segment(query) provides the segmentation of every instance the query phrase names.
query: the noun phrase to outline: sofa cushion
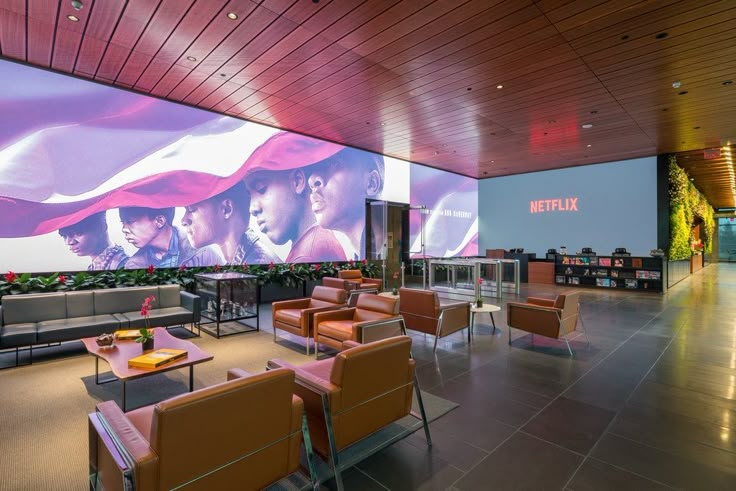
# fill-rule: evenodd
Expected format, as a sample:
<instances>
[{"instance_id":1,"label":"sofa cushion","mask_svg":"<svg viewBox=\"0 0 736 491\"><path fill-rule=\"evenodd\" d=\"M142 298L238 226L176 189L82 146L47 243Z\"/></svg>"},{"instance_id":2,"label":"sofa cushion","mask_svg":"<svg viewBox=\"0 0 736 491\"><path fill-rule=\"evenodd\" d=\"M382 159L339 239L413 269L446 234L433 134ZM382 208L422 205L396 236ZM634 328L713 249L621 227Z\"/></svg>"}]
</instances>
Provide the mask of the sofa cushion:
<instances>
[{"instance_id":1,"label":"sofa cushion","mask_svg":"<svg viewBox=\"0 0 736 491\"><path fill-rule=\"evenodd\" d=\"M319 324L318 331L319 336L323 336L339 340L346 340L351 339L353 331L353 320L335 320L333 321L324 321Z\"/></svg>"},{"instance_id":2,"label":"sofa cushion","mask_svg":"<svg viewBox=\"0 0 736 491\"><path fill-rule=\"evenodd\" d=\"M92 291L82 291L80 292L70 292L66 293L66 305L67 313L66 317L72 318L77 317L86 317L95 315L94 308L94 295Z\"/></svg>"},{"instance_id":3,"label":"sofa cushion","mask_svg":"<svg viewBox=\"0 0 736 491\"><path fill-rule=\"evenodd\" d=\"M182 307L170 307L166 308L154 309L149 312L149 323L151 327L178 325L182 325L193 322L193 313ZM140 310L135 311L125 312L121 315L129 321L128 327L132 329L145 327L146 323L144 318L140 314Z\"/></svg>"},{"instance_id":4,"label":"sofa cushion","mask_svg":"<svg viewBox=\"0 0 736 491\"><path fill-rule=\"evenodd\" d=\"M180 293L180 289L179 285L173 284L171 285L162 285L158 287L159 292L157 298L159 308L178 307L181 306Z\"/></svg>"},{"instance_id":5,"label":"sofa cushion","mask_svg":"<svg viewBox=\"0 0 736 491\"><path fill-rule=\"evenodd\" d=\"M0 348L12 348L22 346L29 346L36 343L36 337L37 323L18 323L20 324L5 325L0 328Z\"/></svg>"},{"instance_id":6,"label":"sofa cushion","mask_svg":"<svg viewBox=\"0 0 736 491\"><path fill-rule=\"evenodd\" d=\"M118 320L113 315L94 315L96 316L78 317L74 318L45 321L38 323L37 340L38 343L49 343L66 341L80 339L80 338L97 336L103 333L111 333L120 328Z\"/></svg>"},{"instance_id":7,"label":"sofa cushion","mask_svg":"<svg viewBox=\"0 0 736 491\"><path fill-rule=\"evenodd\" d=\"M103 290L94 290L94 300L95 314L99 315L104 314L109 314L133 311L135 310L140 311L142 304L146 297L151 296L155 297L159 294L158 287L154 287L126 288ZM152 304L152 308L158 308L158 297Z\"/></svg>"},{"instance_id":8,"label":"sofa cushion","mask_svg":"<svg viewBox=\"0 0 736 491\"><path fill-rule=\"evenodd\" d=\"M42 294L7 295L2 299L3 311L3 320L5 324L18 324L43 321L54 319L62 319L66 317L66 301L64 293L47 293Z\"/></svg>"}]
</instances>

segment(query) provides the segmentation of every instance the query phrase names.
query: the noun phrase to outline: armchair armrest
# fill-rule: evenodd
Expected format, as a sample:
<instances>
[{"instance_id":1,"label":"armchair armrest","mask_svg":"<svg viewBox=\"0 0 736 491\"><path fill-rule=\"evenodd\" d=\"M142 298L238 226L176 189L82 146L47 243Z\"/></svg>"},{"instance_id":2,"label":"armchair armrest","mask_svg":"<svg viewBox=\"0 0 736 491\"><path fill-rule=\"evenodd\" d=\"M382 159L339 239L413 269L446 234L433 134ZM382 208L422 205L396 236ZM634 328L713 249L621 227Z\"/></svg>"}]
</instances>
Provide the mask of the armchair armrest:
<instances>
[{"instance_id":1,"label":"armchair armrest","mask_svg":"<svg viewBox=\"0 0 736 491\"><path fill-rule=\"evenodd\" d=\"M328 394L339 388L328 380L325 380L303 370L298 366L292 364L281 359L272 359L267 362L267 369L284 368L289 368L295 372L295 379L296 383L308 390L319 395L324 394Z\"/></svg>"},{"instance_id":2,"label":"armchair armrest","mask_svg":"<svg viewBox=\"0 0 736 491\"><path fill-rule=\"evenodd\" d=\"M322 282L323 286L341 289L347 289L346 286L345 280L339 278L329 277L323 277Z\"/></svg>"},{"instance_id":3,"label":"armchair armrest","mask_svg":"<svg viewBox=\"0 0 736 491\"><path fill-rule=\"evenodd\" d=\"M251 376L252 374L249 372L239 368L232 368L227 371L227 381L229 381L241 378L246 378Z\"/></svg>"},{"instance_id":4,"label":"armchair armrest","mask_svg":"<svg viewBox=\"0 0 736 491\"><path fill-rule=\"evenodd\" d=\"M90 427L90 466L99 471L101 466L108 471L111 463L115 464L119 458L125 463L125 467L116 466L120 474L105 477L102 472L99 476L102 480L102 486L111 479L116 480L128 473L133 472L136 486L140 488L154 488L157 475L157 465L158 457L152 449L146 439L130 421L114 401L101 402L97 407L97 412L89 415Z\"/></svg>"},{"instance_id":5,"label":"armchair armrest","mask_svg":"<svg viewBox=\"0 0 736 491\"><path fill-rule=\"evenodd\" d=\"M364 343L374 341L385 338L397 336L404 334L404 320L402 315L397 315L379 319L353 323L352 328L352 336L353 340L359 340ZM366 329L371 329L367 340L366 338Z\"/></svg>"},{"instance_id":6,"label":"armchair armrest","mask_svg":"<svg viewBox=\"0 0 736 491\"><path fill-rule=\"evenodd\" d=\"M180 291L180 297L181 305L185 308L193 313L193 323L199 324L201 317L201 298L197 295L184 291Z\"/></svg>"},{"instance_id":7,"label":"armchair armrest","mask_svg":"<svg viewBox=\"0 0 736 491\"><path fill-rule=\"evenodd\" d=\"M354 308L346 308L344 309L327 311L323 312L319 312L314 314L314 324L317 325L321 322L333 320L352 320L356 309Z\"/></svg>"},{"instance_id":8,"label":"armchair armrest","mask_svg":"<svg viewBox=\"0 0 736 491\"><path fill-rule=\"evenodd\" d=\"M549 307L553 307L556 300L537 297L528 297L527 299L527 303L534 305L544 306Z\"/></svg>"},{"instance_id":9,"label":"armchair armrest","mask_svg":"<svg viewBox=\"0 0 736 491\"><path fill-rule=\"evenodd\" d=\"M354 280L344 279L345 288L348 290L352 290L361 288L363 282Z\"/></svg>"},{"instance_id":10,"label":"armchair armrest","mask_svg":"<svg viewBox=\"0 0 736 491\"><path fill-rule=\"evenodd\" d=\"M370 286L374 286L378 288L379 290L381 289L383 285L383 281L381 279L377 278L363 278L363 285Z\"/></svg>"},{"instance_id":11,"label":"armchair armrest","mask_svg":"<svg viewBox=\"0 0 736 491\"><path fill-rule=\"evenodd\" d=\"M438 310L442 311L452 309L469 307L469 302L461 301L453 301L455 302L441 303Z\"/></svg>"},{"instance_id":12,"label":"armchair armrest","mask_svg":"<svg viewBox=\"0 0 736 491\"><path fill-rule=\"evenodd\" d=\"M311 300L310 298L301 298L299 299L293 299L280 301L276 301L272 303L272 312L283 309L302 309L308 306Z\"/></svg>"}]
</instances>

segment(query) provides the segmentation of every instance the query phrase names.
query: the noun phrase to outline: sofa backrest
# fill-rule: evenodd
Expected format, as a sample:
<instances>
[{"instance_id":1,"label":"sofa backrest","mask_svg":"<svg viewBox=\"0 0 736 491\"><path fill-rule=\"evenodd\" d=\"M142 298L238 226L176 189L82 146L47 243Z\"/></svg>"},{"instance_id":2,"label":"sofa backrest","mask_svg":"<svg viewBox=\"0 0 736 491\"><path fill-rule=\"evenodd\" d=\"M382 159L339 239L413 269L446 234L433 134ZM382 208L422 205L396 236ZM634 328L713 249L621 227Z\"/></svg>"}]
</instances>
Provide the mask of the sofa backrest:
<instances>
[{"instance_id":1,"label":"sofa backrest","mask_svg":"<svg viewBox=\"0 0 736 491\"><path fill-rule=\"evenodd\" d=\"M159 308L177 307L181 305L180 294L181 289L179 285L175 284L163 285L158 286L158 295L155 295L157 299Z\"/></svg>"},{"instance_id":2,"label":"sofa backrest","mask_svg":"<svg viewBox=\"0 0 736 491\"><path fill-rule=\"evenodd\" d=\"M404 319L407 328L418 331L432 334L436 333L439 314L440 301L436 292L428 290L424 290L404 288L399 288L400 304L400 312Z\"/></svg>"},{"instance_id":3,"label":"sofa backrest","mask_svg":"<svg viewBox=\"0 0 736 491\"><path fill-rule=\"evenodd\" d=\"M363 278L362 279L362 274L361 270L357 269L351 270L344 270L338 271L338 278L348 280L355 281L361 283Z\"/></svg>"},{"instance_id":4,"label":"sofa backrest","mask_svg":"<svg viewBox=\"0 0 736 491\"><path fill-rule=\"evenodd\" d=\"M192 483L192 489L230 489L239 487L236 483L247 483L247 488L260 489L296 470L299 466L299 456L303 402L293 396L295 379L293 370L283 368L233 380L178 396L155 405L151 426L150 445L159 457L158 489L170 489L194 479L202 478Z\"/></svg>"},{"instance_id":5,"label":"sofa backrest","mask_svg":"<svg viewBox=\"0 0 736 491\"><path fill-rule=\"evenodd\" d=\"M136 287L94 290L94 304L95 314L99 315L140 311L142 303L146 297L152 295L157 298L152 304L152 308L159 308L159 290L157 286L149 287Z\"/></svg>"},{"instance_id":6,"label":"sofa backrest","mask_svg":"<svg viewBox=\"0 0 736 491\"><path fill-rule=\"evenodd\" d=\"M5 325L13 324L37 322L58 319L64 319L67 315L65 293L42 293L39 294L7 295L2 298L3 312L3 321Z\"/></svg>"},{"instance_id":7,"label":"sofa backrest","mask_svg":"<svg viewBox=\"0 0 736 491\"><path fill-rule=\"evenodd\" d=\"M68 318L83 317L91 316L95 315L94 306L94 291L79 291L77 292L66 292L66 309Z\"/></svg>"}]
</instances>

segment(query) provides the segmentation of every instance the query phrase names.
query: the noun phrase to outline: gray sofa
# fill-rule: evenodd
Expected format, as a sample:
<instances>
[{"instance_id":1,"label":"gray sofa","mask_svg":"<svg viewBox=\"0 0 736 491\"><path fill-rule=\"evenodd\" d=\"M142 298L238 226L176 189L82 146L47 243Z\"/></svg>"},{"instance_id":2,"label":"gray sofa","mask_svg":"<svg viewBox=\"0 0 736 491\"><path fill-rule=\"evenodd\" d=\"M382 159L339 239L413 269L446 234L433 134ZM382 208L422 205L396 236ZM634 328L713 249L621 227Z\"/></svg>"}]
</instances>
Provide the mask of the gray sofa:
<instances>
[{"instance_id":1,"label":"gray sofa","mask_svg":"<svg viewBox=\"0 0 736 491\"><path fill-rule=\"evenodd\" d=\"M145 326L145 320L140 313L143 300L152 294L155 298L149 316L151 326L200 325L200 297L180 290L179 285L155 286L107 289L86 291L17 295L4 296L0 305L0 349L16 348L16 366L18 362L18 351L20 347L62 342L109 333L119 329L139 328Z\"/></svg>"}]
</instances>

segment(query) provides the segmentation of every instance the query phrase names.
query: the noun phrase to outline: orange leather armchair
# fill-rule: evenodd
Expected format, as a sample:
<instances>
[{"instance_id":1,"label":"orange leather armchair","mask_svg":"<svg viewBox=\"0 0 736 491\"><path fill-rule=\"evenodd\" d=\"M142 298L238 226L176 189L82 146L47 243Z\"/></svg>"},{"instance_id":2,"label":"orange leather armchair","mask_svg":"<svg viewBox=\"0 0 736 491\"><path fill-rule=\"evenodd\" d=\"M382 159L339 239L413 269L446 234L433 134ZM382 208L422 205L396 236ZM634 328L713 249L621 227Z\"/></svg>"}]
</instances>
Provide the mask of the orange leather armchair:
<instances>
[{"instance_id":1,"label":"orange leather armchair","mask_svg":"<svg viewBox=\"0 0 736 491\"><path fill-rule=\"evenodd\" d=\"M416 289L399 288L400 312L407 328L436 336L433 351L437 349L438 339L468 327L468 342L471 342L470 304L466 302L455 302L441 303L436 292Z\"/></svg>"},{"instance_id":2,"label":"orange leather armchair","mask_svg":"<svg viewBox=\"0 0 736 491\"><path fill-rule=\"evenodd\" d=\"M239 370L229 370L227 382L175 397L157 404L124 413L113 400L99 404L96 412L89 415L91 489L112 490L135 489L139 491L168 490L184 485L190 490L221 489L260 489L289 475L300 468L299 456L305 419L302 400L294 394L294 371L281 369L255 375ZM307 445L307 456L311 457L311 446Z\"/></svg>"},{"instance_id":3,"label":"orange leather armchair","mask_svg":"<svg viewBox=\"0 0 736 491\"><path fill-rule=\"evenodd\" d=\"M306 338L306 354L310 355L310 345L309 340L314 334L313 323L314 313L338 309L345 306L347 292L343 289L332 288L323 286L315 286L311 298L306 298L272 302L272 319L275 342L277 338L276 328L281 329L292 334Z\"/></svg>"},{"instance_id":4,"label":"orange leather armchair","mask_svg":"<svg viewBox=\"0 0 736 491\"><path fill-rule=\"evenodd\" d=\"M350 340L362 343L366 337L366 330L371 329L389 329L393 335L400 333L404 322L398 314L398 300L391 298L374 295L360 295L356 306L340 310L321 312L314 314L315 338L315 356L318 356L318 347L320 342L338 350L342 348L342 342Z\"/></svg>"},{"instance_id":5,"label":"orange leather armchair","mask_svg":"<svg viewBox=\"0 0 736 491\"><path fill-rule=\"evenodd\" d=\"M363 277L361 270L357 269L345 270L338 271L338 278L333 278L327 277L323 278L323 285L339 288L343 288L348 291L358 289L376 289L380 292L382 289L382 280L377 278L371 278Z\"/></svg>"},{"instance_id":6,"label":"orange leather armchair","mask_svg":"<svg viewBox=\"0 0 736 491\"><path fill-rule=\"evenodd\" d=\"M559 294L556 299L548 299L533 297L528 297L527 303L507 302L507 326L554 339L564 340L571 356L573 355L568 335L576 330L578 320L580 320L583 333L589 342L579 312L579 292L570 291ZM511 344L511 333L509 328L509 344Z\"/></svg>"},{"instance_id":7,"label":"orange leather armchair","mask_svg":"<svg viewBox=\"0 0 736 491\"><path fill-rule=\"evenodd\" d=\"M337 354L335 358L312 362L297 367L279 359L268 361L268 367L285 367L293 369L296 374L296 394L304 401L311 438L316 452L330 462L338 484L338 489L342 489L340 471L357 463L360 459L354 458L341 460L340 452L391 423L409 414L412 406L412 391L416 392L428 446L432 444L421 395L415 375L415 362L410 357L411 339L407 336L399 336L361 345L345 342L347 349ZM363 448L351 449L351 457L359 453L363 459L383 448L371 440L370 445ZM388 442L383 442L384 447L398 439L394 433Z\"/></svg>"}]
</instances>

